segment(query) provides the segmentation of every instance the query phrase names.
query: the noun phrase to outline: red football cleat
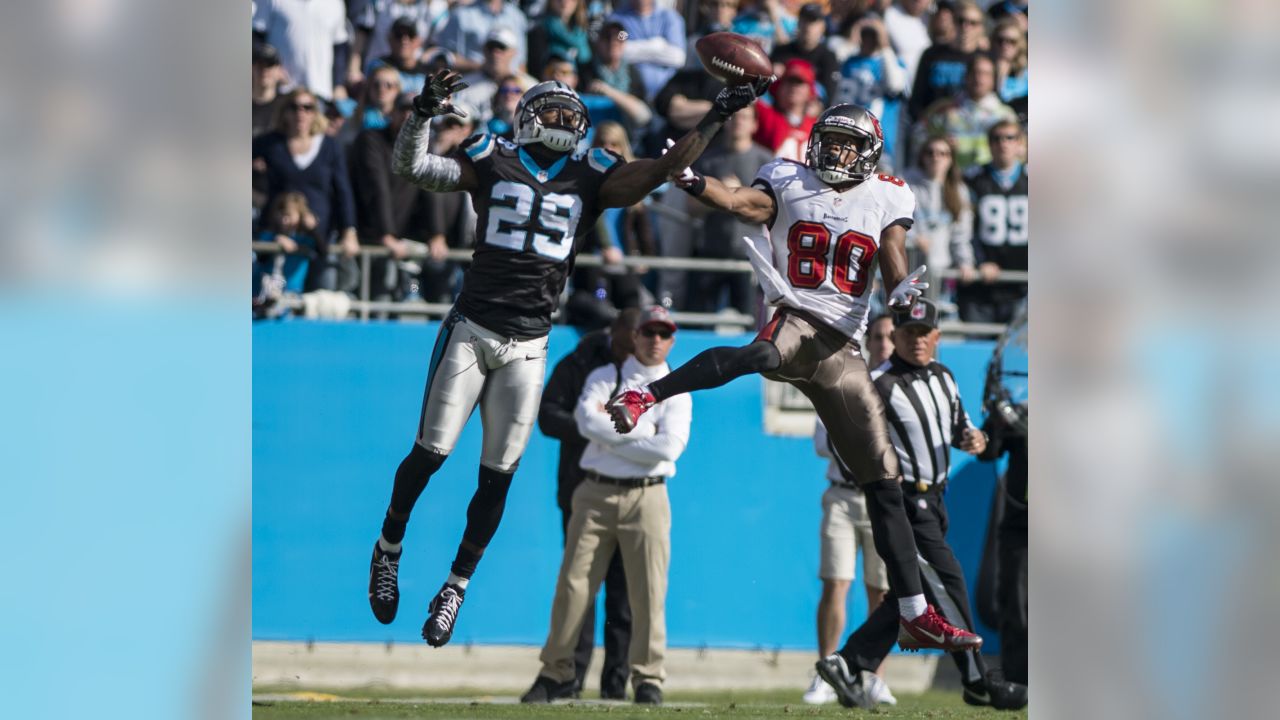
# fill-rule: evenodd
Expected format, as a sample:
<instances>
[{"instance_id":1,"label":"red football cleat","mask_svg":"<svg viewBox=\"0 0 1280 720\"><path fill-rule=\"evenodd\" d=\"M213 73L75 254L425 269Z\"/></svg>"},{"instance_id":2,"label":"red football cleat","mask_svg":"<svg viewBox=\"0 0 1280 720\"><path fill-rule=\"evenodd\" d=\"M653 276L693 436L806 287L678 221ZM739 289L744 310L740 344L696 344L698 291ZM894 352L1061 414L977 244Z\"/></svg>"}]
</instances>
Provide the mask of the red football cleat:
<instances>
[{"instance_id":1,"label":"red football cleat","mask_svg":"<svg viewBox=\"0 0 1280 720\"><path fill-rule=\"evenodd\" d=\"M639 417L657 402L651 393L641 390L627 390L611 399L606 405L606 409L609 413L618 432L624 434L628 433L634 428Z\"/></svg>"},{"instance_id":2,"label":"red football cleat","mask_svg":"<svg viewBox=\"0 0 1280 720\"><path fill-rule=\"evenodd\" d=\"M950 652L979 649L984 641L980 636L954 626L935 611L932 605L928 605L924 614L910 621L900 617L900 625L898 643L903 650L917 650L929 648L938 649Z\"/></svg>"}]
</instances>

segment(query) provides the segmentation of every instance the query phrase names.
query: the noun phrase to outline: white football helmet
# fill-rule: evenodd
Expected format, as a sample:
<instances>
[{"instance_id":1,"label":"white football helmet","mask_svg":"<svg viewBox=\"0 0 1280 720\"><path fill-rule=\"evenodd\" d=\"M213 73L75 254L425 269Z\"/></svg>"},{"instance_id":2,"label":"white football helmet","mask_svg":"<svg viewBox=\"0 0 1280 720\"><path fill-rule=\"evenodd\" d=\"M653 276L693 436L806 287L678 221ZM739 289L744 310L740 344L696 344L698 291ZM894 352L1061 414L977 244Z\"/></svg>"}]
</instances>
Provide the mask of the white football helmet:
<instances>
[{"instance_id":1,"label":"white football helmet","mask_svg":"<svg viewBox=\"0 0 1280 720\"><path fill-rule=\"evenodd\" d=\"M571 152L585 136L591 124L585 106L575 91L566 84L559 81L545 81L530 88L522 97L515 111L514 138L516 144L521 145L540 143L549 149L558 152ZM549 123L544 120L544 115L558 110L558 120Z\"/></svg>"}]
</instances>

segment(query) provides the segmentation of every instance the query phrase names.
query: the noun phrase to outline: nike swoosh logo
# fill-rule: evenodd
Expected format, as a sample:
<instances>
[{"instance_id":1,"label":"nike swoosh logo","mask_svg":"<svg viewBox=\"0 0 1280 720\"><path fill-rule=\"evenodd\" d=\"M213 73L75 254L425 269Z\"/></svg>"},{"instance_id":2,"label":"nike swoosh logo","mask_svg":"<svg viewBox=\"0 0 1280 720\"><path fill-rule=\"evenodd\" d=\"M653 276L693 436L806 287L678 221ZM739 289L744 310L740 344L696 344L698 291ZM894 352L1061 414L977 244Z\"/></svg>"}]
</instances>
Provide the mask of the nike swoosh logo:
<instances>
[{"instance_id":1,"label":"nike swoosh logo","mask_svg":"<svg viewBox=\"0 0 1280 720\"><path fill-rule=\"evenodd\" d=\"M990 703L990 698L986 690L980 693L972 690L968 690L969 695L975 699L982 702Z\"/></svg>"},{"instance_id":2,"label":"nike swoosh logo","mask_svg":"<svg viewBox=\"0 0 1280 720\"><path fill-rule=\"evenodd\" d=\"M921 634L929 638L935 642L942 643L945 637L941 634L935 635L926 630L922 628L916 628L915 630Z\"/></svg>"}]
</instances>

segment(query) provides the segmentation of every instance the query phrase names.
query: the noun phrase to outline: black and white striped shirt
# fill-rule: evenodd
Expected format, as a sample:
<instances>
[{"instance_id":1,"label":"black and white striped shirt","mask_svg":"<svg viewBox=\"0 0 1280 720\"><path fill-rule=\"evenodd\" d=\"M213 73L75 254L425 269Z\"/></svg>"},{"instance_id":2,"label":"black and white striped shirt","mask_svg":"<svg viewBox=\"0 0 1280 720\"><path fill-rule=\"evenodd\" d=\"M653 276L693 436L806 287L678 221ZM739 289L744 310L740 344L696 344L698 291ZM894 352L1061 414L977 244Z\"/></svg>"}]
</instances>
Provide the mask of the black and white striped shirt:
<instances>
[{"instance_id":1,"label":"black and white striped shirt","mask_svg":"<svg viewBox=\"0 0 1280 720\"><path fill-rule=\"evenodd\" d=\"M896 355L871 372L871 377L885 403L891 438L898 455L905 482L915 486L922 481L927 485L940 484L947 480L950 463L949 447L959 447L966 429L974 427L963 407L956 383L949 369L936 361L923 368L909 364Z\"/></svg>"}]
</instances>

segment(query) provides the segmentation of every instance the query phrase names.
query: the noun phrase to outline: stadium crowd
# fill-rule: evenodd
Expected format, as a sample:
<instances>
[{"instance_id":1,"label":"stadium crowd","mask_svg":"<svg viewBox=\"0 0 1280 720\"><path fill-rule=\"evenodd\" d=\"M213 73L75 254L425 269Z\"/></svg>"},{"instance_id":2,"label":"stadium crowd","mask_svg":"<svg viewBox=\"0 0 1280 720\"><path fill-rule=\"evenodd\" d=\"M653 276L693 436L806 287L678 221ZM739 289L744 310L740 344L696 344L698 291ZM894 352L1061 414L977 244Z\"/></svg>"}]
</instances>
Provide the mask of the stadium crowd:
<instances>
[{"instance_id":1,"label":"stadium crowd","mask_svg":"<svg viewBox=\"0 0 1280 720\"><path fill-rule=\"evenodd\" d=\"M390 171L391 146L428 74L444 66L463 73L469 86L453 100L468 115L437 117L432 152L445 154L475 131L511 137L513 114L522 93L538 80L559 79L579 92L591 115L587 143L630 157L654 157L705 114L721 84L702 69L693 44L708 32L731 31L757 39L773 60L777 80L754 108L737 114L694 168L731 185L750 183L759 167L776 156L804 161L809 130L823 109L838 102L863 105L879 118L886 144L879 171L902 178L916 194L916 222L907 239L913 262L958 274L934 286L943 311L969 321L1008 323L1027 286L999 281L1001 271L1027 269L1027 3L1014 0L822 0L472 0L257 0L253 13L253 239L278 243L284 253L254 256L255 311L261 316L276 316L283 295L321 289L355 295L361 279L356 259L364 245L389 251L371 269L373 300L453 302L463 273L447 252L473 245L475 217L467 193L426 193ZM657 192L635 207L609 209L586 237L581 250L601 254L603 266L576 268L560 320L587 328L604 327L620 308L661 304L675 311L758 313L759 294L747 275L639 268L620 262L625 255L743 259L742 236L762 231L692 201L682 192Z\"/></svg>"}]
</instances>

